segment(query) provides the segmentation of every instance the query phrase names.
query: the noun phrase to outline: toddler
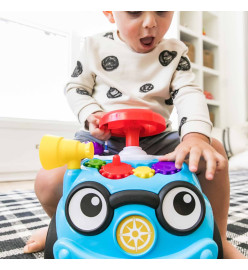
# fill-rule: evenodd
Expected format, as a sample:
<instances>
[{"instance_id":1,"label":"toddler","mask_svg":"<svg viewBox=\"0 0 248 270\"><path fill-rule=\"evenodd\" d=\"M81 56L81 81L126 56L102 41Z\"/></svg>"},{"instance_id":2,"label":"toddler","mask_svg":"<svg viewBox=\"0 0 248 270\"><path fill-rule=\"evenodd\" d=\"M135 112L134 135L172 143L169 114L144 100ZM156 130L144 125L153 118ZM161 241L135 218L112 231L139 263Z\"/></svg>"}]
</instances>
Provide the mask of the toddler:
<instances>
[{"instance_id":1,"label":"toddler","mask_svg":"<svg viewBox=\"0 0 248 270\"><path fill-rule=\"evenodd\" d=\"M110 130L99 130L99 121L104 113L118 109L133 108L149 109L160 114L165 118L167 125L166 131L161 134L140 139L140 145L149 155L162 155L160 161L175 161L176 168L181 168L183 162L187 161L190 171L197 173L202 189L212 205L214 216L222 238L224 258L245 258L226 239L227 222L229 203L229 190L228 161L222 144L211 137L211 131L212 125L209 119L209 114L205 98L201 89L193 83L194 78L189 60L187 56L187 48L182 42L175 39L163 39L171 24L173 12L169 11L121 11L117 12L105 11L105 15L111 23L116 23L118 31L98 34L84 39L79 57L69 82L66 86L65 91L69 104L82 125L82 129L76 133L75 139L82 141L96 141L102 144L108 140L108 146L109 154L115 154L122 150L126 141L122 138L111 137ZM52 217L56 210L57 205L62 193L63 176L67 166L59 168L47 171L43 169L38 173L35 183L35 189L37 196L48 215ZM43 228L32 236L25 247L23 252L35 252L44 248L47 228ZM174 105L176 106L180 124L178 132L172 132L169 118Z\"/></svg>"}]
</instances>

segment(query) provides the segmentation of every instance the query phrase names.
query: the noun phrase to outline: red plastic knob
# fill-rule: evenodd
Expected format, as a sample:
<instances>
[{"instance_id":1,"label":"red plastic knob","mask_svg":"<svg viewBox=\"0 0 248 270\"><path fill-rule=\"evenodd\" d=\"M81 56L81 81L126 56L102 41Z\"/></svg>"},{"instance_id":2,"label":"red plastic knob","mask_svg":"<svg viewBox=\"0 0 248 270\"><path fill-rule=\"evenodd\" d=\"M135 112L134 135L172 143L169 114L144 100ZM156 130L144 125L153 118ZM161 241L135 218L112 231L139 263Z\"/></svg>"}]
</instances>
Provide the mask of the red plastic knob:
<instances>
[{"instance_id":1,"label":"red plastic knob","mask_svg":"<svg viewBox=\"0 0 248 270\"><path fill-rule=\"evenodd\" d=\"M134 169L131 165L121 162L120 157L119 155L115 155L113 158L112 163L109 163L103 166L102 167L99 172L103 176L110 179L119 179L127 177L132 174L133 174L133 172L132 170Z\"/></svg>"}]
</instances>

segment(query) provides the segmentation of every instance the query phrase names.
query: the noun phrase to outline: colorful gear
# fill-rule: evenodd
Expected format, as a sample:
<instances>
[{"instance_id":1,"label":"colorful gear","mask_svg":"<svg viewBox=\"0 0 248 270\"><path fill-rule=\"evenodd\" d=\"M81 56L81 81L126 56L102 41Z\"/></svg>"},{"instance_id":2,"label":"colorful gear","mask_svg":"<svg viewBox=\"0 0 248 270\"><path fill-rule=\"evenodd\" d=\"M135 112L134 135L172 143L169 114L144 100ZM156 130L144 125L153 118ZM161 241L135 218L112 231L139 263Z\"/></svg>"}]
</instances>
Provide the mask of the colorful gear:
<instances>
[{"instance_id":1,"label":"colorful gear","mask_svg":"<svg viewBox=\"0 0 248 270\"><path fill-rule=\"evenodd\" d=\"M124 163L123 164L120 160L120 156L119 155L115 155L113 158L113 159L112 163L107 164L103 166L99 172L103 176L110 179L119 179L127 177L132 174L133 174L132 169L133 171L133 167L131 165Z\"/></svg>"},{"instance_id":2,"label":"colorful gear","mask_svg":"<svg viewBox=\"0 0 248 270\"><path fill-rule=\"evenodd\" d=\"M152 165L152 168L156 171L154 172L162 174L166 175L169 175L174 174L180 171L182 169L177 169L175 166L175 162L167 161L162 161L158 162Z\"/></svg>"},{"instance_id":3,"label":"colorful gear","mask_svg":"<svg viewBox=\"0 0 248 270\"><path fill-rule=\"evenodd\" d=\"M105 161L98 159L92 159L84 163L84 166L98 169L99 170L102 166L106 164L106 161Z\"/></svg>"},{"instance_id":4,"label":"colorful gear","mask_svg":"<svg viewBox=\"0 0 248 270\"><path fill-rule=\"evenodd\" d=\"M145 166L141 166L139 167L135 168L137 169L133 169L133 174L138 177L143 178L149 178L154 176L155 172L155 170L150 168L151 167Z\"/></svg>"}]
</instances>

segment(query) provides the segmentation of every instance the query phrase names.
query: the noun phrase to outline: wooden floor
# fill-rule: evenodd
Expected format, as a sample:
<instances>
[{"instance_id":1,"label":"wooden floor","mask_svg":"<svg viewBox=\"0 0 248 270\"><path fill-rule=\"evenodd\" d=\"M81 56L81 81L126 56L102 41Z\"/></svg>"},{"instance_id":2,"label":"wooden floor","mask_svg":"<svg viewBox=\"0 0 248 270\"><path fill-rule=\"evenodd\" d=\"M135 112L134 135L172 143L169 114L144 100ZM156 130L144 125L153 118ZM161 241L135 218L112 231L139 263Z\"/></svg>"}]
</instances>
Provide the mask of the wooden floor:
<instances>
[{"instance_id":1,"label":"wooden floor","mask_svg":"<svg viewBox=\"0 0 248 270\"><path fill-rule=\"evenodd\" d=\"M28 181L18 181L10 182L12 181L4 182L0 182L0 193L4 193L9 192L13 190L33 190L34 188L34 180L30 180Z\"/></svg>"}]
</instances>

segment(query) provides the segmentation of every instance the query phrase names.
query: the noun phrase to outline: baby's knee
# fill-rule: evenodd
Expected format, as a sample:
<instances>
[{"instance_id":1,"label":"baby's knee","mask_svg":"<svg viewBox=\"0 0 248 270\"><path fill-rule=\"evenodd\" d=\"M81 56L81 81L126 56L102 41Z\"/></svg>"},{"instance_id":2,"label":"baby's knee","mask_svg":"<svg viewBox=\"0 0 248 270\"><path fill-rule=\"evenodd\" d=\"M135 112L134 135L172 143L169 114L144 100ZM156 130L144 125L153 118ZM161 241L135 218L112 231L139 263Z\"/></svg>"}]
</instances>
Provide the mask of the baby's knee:
<instances>
[{"instance_id":1,"label":"baby's knee","mask_svg":"<svg viewBox=\"0 0 248 270\"><path fill-rule=\"evenodd\" d=\"M213 138L212 141L211 146L222 156L218 156L218 161L217 159L219 166L219 170L225 172L225 173L228 172L228 159L224 148L221 142L216 139ZM205 159L202 157L200 160L198 167L197 173L198 175L202 173L205 175L205 172L207 168L207 164Z\"/></svg>"},{"instance_id":2,"label":"baby's knee","mask_svg":"<svg viewBox=\"0 0 248 270\"><path fill-rule=\"evenodd\" d=\"M228 158L227 157L225 149L222 143L216 139L214 137L212 140L211 146L220 154L224 157L226 163L227 163L226 165L228 165Z\"/></svg>"},{"instance_id":3,"label":"baby's knee","mask_svg":"<svg viewBox=\"0 0 248 270\"><path fill-rule=\"evenodd\" d=\"M35 180L35 184L34 187L36 195L41 203L42 204L49 204L50 201L57 200L62 196L63 178L63 177L65 170L63 167L51 170L49 170L41 169L38 173Z\"/></svg>"}]
</instances>

